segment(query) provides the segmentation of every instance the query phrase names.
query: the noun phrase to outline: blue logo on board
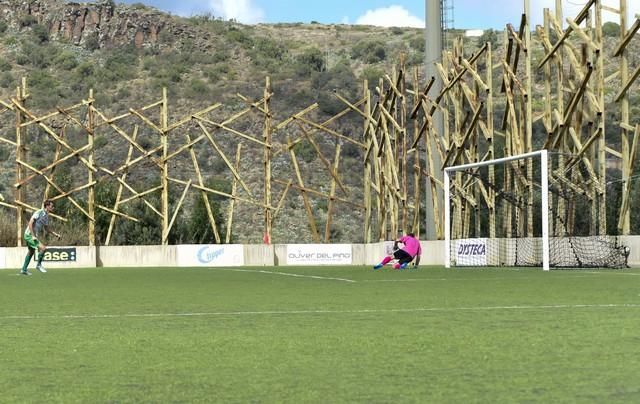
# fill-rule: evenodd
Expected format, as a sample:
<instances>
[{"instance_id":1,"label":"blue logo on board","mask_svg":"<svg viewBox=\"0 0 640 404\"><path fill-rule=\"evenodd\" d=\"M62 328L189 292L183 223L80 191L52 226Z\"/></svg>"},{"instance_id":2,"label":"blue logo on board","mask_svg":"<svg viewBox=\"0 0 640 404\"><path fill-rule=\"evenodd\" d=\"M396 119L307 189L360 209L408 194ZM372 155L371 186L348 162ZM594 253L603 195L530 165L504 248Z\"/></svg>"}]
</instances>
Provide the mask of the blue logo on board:
<instances>
[{"instance_id":1,"label":"blue logo on board","mask_svg":"<svg viewBox=\"0 0 640 404\"><path fill-rule=\"evenodd\" d=\"M197 254L197 258L200 263L204 264L208 264L214 261L217 257L221 256L224 252L223 248L217 248L206 246L200 249Z\"/></svg>"}]
</instances>

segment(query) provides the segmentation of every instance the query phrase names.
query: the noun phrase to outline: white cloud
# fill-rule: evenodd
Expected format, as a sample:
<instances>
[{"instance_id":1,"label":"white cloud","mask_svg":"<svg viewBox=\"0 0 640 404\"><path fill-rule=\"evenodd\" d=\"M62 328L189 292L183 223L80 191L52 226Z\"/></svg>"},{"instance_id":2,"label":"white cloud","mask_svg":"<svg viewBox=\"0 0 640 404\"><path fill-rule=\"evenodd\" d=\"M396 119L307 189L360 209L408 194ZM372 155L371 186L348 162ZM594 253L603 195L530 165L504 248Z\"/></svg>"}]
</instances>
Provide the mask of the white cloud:
<instances>
[{"instance_id":1,"label":"white cloud","mask_svg":"<svg viewBox=\"0 0 640 404\"><path fill-rule=\"evenodd\" d=\"M210 4L214 15L221 17L226 20L233 19L246 24L254 24L264 21L264 14L263 10L253 4L253 0L211 0Z\"/></svg>"},{"instance_id":2,"label":"white cloud","mask_svg":"<svg viewBox=\"0 0 640 404\"><path fill-rule=\"evenodd\" d=\"M397 27L413 27L424 28L425 22L421 19L410 14L403 6L393 5L392 6L369 10L355 21L357 25L370 25L388 27L396 26Z\"/></svg>"}]
</instances>

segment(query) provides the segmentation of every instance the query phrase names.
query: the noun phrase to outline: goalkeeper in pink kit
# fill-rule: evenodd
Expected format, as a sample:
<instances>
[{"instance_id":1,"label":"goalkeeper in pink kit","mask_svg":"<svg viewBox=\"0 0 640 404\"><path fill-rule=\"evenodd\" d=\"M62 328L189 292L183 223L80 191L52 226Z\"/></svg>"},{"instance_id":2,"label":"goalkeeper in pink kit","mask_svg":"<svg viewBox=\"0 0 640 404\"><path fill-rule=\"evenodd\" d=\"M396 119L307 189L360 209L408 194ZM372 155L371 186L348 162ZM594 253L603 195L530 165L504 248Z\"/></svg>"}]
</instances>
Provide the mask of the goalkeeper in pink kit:
<instances>
[{"instance_id":1,"label":"goalkeeper in pink kit","mask_svg":"<svg viewBox=\"0 0 640 404\"><path fill-rule=\"evenodd\" d=\"M419 265L421 253L421 247L420 242L413 233L408 233L408 234L400 238L394 242L393 250L394 250L393 254L387 256L378 264L373 267L375 269L381 268L395 258L397 261L392 268L396 269L405 269L411 261L415 260L414 267ZM398 248L398 242L403 244L403 248Z\"/></svg>"}]
</instances>

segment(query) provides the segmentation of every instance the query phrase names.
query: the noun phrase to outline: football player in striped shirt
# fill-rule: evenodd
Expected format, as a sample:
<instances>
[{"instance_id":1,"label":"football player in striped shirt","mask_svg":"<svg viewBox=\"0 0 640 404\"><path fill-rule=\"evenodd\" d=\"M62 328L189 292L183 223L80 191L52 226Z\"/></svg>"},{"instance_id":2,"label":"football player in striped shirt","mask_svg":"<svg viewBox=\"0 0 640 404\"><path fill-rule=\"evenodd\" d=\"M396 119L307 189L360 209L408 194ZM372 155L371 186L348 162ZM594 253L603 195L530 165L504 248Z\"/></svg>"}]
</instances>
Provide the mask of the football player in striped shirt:
<instances>
[{"instance_id":1,"label":"football player in striped shirt","mask_svg":"<svg viewBox=\"0 0 640 404\"><path fill-rule=\"evenodd\" d=\"M41 272L47 272L42 265L42 262L46 248L46 246L41 240L45 233L50 233L60 239L60 235L49 229L49 214L53 209L53 201L46 199L42 208L34 212L30 219L27 227L24 233L24 239L28 248L28 252L25 258L20 274L25 275L30 275L28 268L31 259L37 250L38 252L36 268Z\"/></svg>"}]
</instances>

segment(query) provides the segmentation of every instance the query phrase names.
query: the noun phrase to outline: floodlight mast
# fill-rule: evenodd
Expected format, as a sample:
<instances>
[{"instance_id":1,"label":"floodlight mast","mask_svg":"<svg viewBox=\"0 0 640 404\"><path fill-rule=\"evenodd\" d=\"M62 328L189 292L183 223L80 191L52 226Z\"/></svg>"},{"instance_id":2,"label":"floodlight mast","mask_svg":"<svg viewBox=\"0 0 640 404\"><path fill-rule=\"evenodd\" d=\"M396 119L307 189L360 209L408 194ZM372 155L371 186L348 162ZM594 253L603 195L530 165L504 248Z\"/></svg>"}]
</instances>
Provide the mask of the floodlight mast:
<instances>
[{"instance_id":1,"label":"floodlight mast","mask_svg":"<svg viewBox=\"0 0 640 404\"><path fill-rule=\"evenodd\" d=\"M434 94L439 94L442 90L442 81L436 69L436 63L441 62L442 58L443 45L446 38L447 24L453 24L452 14L453 8L453 0L425 0L425 70L427 78L435 77L435 81L432 90ZM427 240L437 240L437 236L436 221L432 204L434 196L439 200L443 200L441 191L436 195L432 195L430 183L431 179L427 178L425 188L426 192L425 207L425 236ZM434 130L438 133L444 133L444 121L441 111L436 110L433 116L433 120ZM438 153L433 153L434 167L441 167L441 162ZM442 180L443 173L440 170L430 174L437 178L438 180ZM434 144L431 150L435 150Z\"/></svg>"}]
</instances>

